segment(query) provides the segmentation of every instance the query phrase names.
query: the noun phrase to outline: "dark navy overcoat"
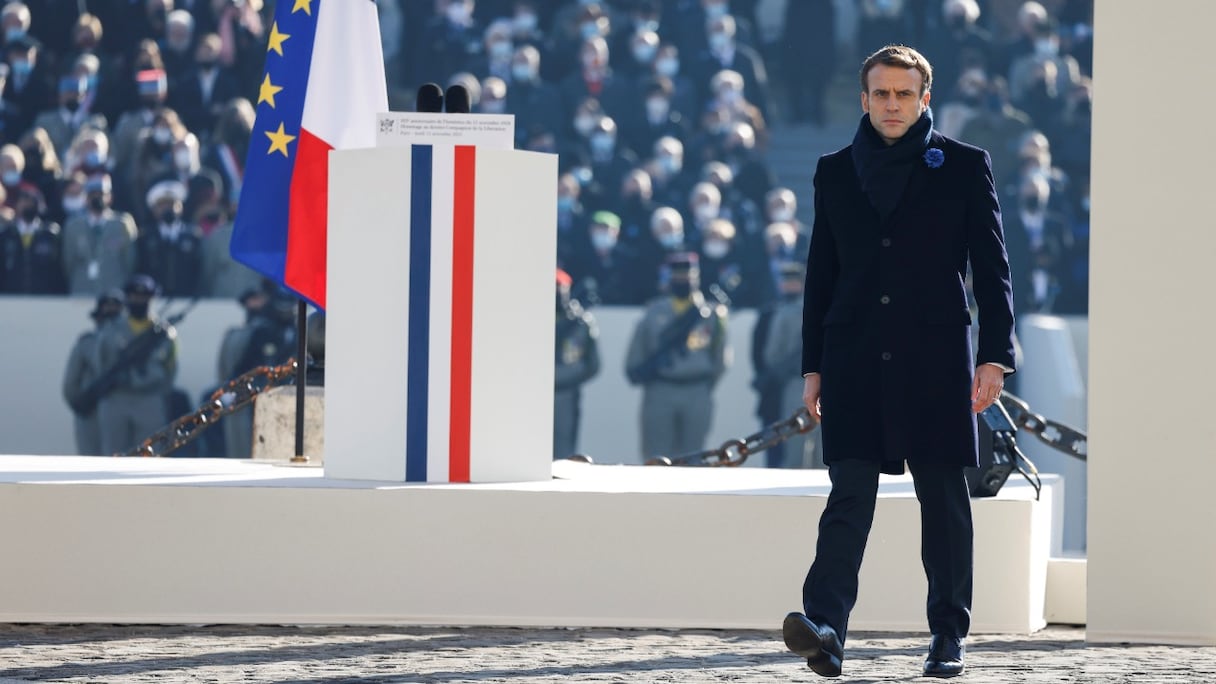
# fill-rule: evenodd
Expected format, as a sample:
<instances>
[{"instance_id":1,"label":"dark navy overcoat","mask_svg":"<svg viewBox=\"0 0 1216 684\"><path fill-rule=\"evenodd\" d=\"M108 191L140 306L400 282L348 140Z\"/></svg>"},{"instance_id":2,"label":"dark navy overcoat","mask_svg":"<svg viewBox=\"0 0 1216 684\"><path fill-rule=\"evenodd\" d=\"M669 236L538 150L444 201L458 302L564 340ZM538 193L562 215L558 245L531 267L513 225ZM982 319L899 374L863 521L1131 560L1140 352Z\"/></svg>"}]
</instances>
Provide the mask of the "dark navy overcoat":
<instances>
[{"instance_id":1,"label":"dark navy overcoat","mask_svg":"<svg viewBox=\"0 0 1216 684\"><path fill-rule=\"evenodd\" d=\"M918 159L895 211L883 221L862 189L849 148L821 157L815 176L815 216L806 279L803 321L803 373L820 372L824 462L855 458L881 461L884 472L902 473L905 461L977 466L976 417L971 408L970 394L975 365L990 361L1014 368L1014 317L1010 273L989 155L983 150L934 133L928 146L942 151L945 160L936 168ZM979 317L979 349L973 356L970 329L972 322L964 285L969 264Z\"/></svg>"}]
</instances>

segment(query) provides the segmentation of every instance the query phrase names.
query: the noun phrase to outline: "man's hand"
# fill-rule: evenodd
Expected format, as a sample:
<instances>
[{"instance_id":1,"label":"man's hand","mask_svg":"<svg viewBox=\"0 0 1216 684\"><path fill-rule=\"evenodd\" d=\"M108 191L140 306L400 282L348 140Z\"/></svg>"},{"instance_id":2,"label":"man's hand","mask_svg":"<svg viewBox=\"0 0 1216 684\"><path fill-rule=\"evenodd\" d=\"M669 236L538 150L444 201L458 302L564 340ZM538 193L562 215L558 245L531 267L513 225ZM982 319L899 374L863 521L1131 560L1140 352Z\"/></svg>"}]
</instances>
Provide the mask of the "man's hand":
<instances>
[{"instance_id":1,"label":"man's hand","mask_svg":"<svg viewBox=\"0 0 1216 684\"><path fill-rule=\"evenodd\" d=\"M1000 395L1003 388L1004 371L998 366L990 363L986 363L979 366L976 370L971 397L973 404L973 411L978 414L993 404Z\"/></svg>"},{"instance_id":2,"label":"man's hand","mask_svg":"<svg viewBox=\"0 0 1216 684\"><path fill-rule=\"evenodd\" d=\"M820 383L821 379L819 373L814 373L804 377L804 390L802 399L810 414L818 420L821 420L821 414L819 402L820 396Z\"/></svg>"}]
</instances>

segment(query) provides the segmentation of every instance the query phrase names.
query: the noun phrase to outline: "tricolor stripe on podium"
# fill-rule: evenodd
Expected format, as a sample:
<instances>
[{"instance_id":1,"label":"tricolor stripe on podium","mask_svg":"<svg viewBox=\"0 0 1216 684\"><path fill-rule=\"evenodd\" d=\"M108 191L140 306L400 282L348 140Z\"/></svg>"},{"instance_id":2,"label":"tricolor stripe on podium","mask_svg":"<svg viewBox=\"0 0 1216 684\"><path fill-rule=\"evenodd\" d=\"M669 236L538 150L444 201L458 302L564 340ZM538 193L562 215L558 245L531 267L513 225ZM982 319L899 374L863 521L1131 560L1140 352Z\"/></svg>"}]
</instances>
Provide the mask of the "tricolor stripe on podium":
<instances>
[{"instance_id":1,"label":"tricolor stripe on podium","mask_svg":"<svg viewBox=\"0 0 1216 684\"><path fill-rule=\"evenodd\" d=\"M408 343L407 357L408 375L406 430L406 482L470 482L473 297L476 151L472 146L414 145L411 152Z\"/></svg>"}]
</instances>

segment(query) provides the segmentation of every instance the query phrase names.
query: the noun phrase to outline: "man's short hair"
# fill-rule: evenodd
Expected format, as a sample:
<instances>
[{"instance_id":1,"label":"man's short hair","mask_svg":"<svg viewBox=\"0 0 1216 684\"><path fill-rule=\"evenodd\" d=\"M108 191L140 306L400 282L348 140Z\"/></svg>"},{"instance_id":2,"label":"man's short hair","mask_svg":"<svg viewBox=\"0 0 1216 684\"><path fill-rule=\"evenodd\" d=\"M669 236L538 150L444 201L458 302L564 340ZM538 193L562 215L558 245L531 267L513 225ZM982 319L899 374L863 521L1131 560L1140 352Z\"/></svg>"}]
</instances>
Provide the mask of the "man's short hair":
<instances>
[{"instance_id":1,"label":"man's short hair","mask_svg":"<svg viewBox=\"0 0 1216 684\"><path fill-rule=\"evenodd\" d=\"M877 65L908 69L916 69L922 74L921 96L929 91L932 84L932 67L926 58L915 49L902 45L888 45L869 56L864 62L860 72L860 80L863 92L868 92L868 86L867 77L870 70Z\"/></svg>"}]
</instances>

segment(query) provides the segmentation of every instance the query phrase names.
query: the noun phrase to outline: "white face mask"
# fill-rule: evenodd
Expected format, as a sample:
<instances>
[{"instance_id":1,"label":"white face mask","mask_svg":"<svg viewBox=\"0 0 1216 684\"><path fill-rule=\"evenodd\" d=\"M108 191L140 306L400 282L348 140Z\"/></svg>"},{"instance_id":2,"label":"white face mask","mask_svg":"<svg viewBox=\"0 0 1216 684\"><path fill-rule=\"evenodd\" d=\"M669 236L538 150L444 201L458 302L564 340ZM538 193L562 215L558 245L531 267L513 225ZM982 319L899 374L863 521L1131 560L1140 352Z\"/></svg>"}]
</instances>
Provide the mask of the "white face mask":
<instances>
[{"instance_id":1,"label":"white face mask","mask_svg":"<svg viewBox=\"0 0 1216 684\"><path fill-rule=\"evenodd\" d=\"M632 52L635 60L641 63L648 63L653 60L657 51L657 46L646 44L639 44L632 47Z\"/></svg>"},{"instance_id":2,"label":"white face mask","mask_svg":"<svg viewBox=\"0 0 1216 684\"><path fill-rule=\"evenodd\" d=\"M604 231L595 231L591 233L591 241L594 247L599 251L610 251L617 245L617 237L611 233Z\"/></svg>"},{"instance_id":3,"label":"white face mask","mask_svg":"<svg viewBox=\"0 0 1216 684\"><path fill-rule=\"evenodd\" d=\"M168 127L162 126L153 127L152 136L154 141L160 144L166 144L171 140L172 132Z\"/></svg>"},{"instance_id":4,"label":"white face mask","mask_svg":"<svg viewBox=\"0 0 1216 684\"><path fill-rule=\"evenodd\" d=\"M508 58L513 52L513 47L511 43L507 41L500 40L490 43L490 54L493 58L501 60Z\"/></svg>"},{"instance_id":5,"label":"white face mask","mask_svg":"<svg viewBox=\"0 0 1216 684\"><path fill-rule=\"evenodd\" d=\"M694 207L694 215L700 220L706 220L718 217L718 209L710 204L699 204Z\"/></svg>"},{"instance_id":6,"label":"white face mask","mask_svg":"<svg viewBox=\"0 0 1216 684\"><path fill-rule=\"evenodd\" d=\"M724 50L730 46L732 42L732 37L726 33L720 32L710 33L708 37L708 43L711 49L718 51Z\"/></svg>"},{"instance_id":7,"label":"white face mask","mask_svg":"<svg viewBox=\"0 0 1216 684\"><path fill-rule=\"evenodd\" d=\"M774 209L771 214L772 221L777 222L788 222L792 220L795 212L792 208L785 206L781 206L781 207Z\"/></svg>"},{"instance_id":8,"label":"white face mask","mask_svg":"<svg viewBox=\"0 0 1216 684\"><path fill-rule=\"evenodd\" d=\"M670 58L664 58L656 61L655 66L657 73L666 77L671 78L675 77L679 71L679 60Z\"/></svg>"},{"instance_id":9,"label":"white face mask","mask_svg":"<svg viewBox=\"0 0 1216 684\"><path fill-rule=\"evenodd\" d=\"M659 234L657 237L660 244L664 247L669 249L673 249L681 246L683 242L683 235L679 232L665 232Z\"/></svg>"},{"instance_id":10,"label":"white face mask","mask_svg":"<svg viewBox=\"0 0 1216 684\"><path fill-rule=\"evenodd\" d=\"M63 200L63 207L65 212L70 214L82 211L85 206L85 197L82 195L74 195L70 196L65 196Z\"/></svg>"},{"instance_id":11,"label":"white face mask","mask_svg":"<svg viewBox=\"0 0 1216 684\"><path fill-rule=\"evenodd\" d=\"M192 163L192 156L188 150L182 149L174 151L174 160L176 165L180 168L189 168Z\"/></svg>"},{"instance_id":12,"label":"white face mask","mask_svg":"<svg viewBox=\"0 0 1216 684\"><path fill-rule=\"evenodd\" d=\"M704 245L704 252L706 257L713 259L720 259L726 256L729 252L730 247L729 243L723 240L716 240L707 240Z\"/></svg>"},{"instance_id":13,"label":"white face mask","mask_svg":"<svg viewBox=\"0 0 1216 684\"><path fill-rule=\"evenodd\" d=\"M523 13L515 16L514 21L514 28L519 32L530 32L538 26L537 15L529 13Z\"/></svg>"},{"instance_id":14,"label":"white face mask","mask_svg":"<svg viewBox=\"0 0 1216 684\"><path fill-rule=\"evenodd\" d=\"M575 130L582 136L587 137L595 125L595 119L590 116L583 115L576 117L574 124Z\"/></svg>"},{"instance_id":15,"label":"white face mask","mask_svg":"<svg viewBox=\"0 0 1216 684\"><path fill-rule=\"evenodd\" d=\"M1035 40L1035 51L1038 56L1043 57L1052 57L1056 55L1058 51L1058 49L1054 41L1049 38Z\"/></svg>"},{"instance_id":16,"label":"white face mask","mask_svg":"<svg viewBox=\"0 0 1216 684\"><path fill-rule=\"evenodd\" d=\"M651 98L646 101L646 108L648 119L654 122L659 122L666 118L669 112L669 104L667 100L662 98Z\"/></svg>"},{"instance_id":17,"label":"white face mask","mask_svg":"<svg viewBox=\"0 0 1216 684\"><path fill-rule=\"evenodd\" d=\"M533 81L535 74L530 64L515 64L512 68L512 75L515 80L520 81Z\"/></svg>"},{"instance_id":18,"label":"white face mask","mask_svg":"<svg viewBox=\"0 0 1216 684\"><path fill-rule=\"evenodd\" d=\"M447 6L447 15L450 21L456 24L463 24L469 19L469 12L467 6L462 2L453 2Z\"/></svg>"}]
</instances>

